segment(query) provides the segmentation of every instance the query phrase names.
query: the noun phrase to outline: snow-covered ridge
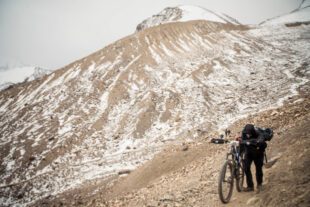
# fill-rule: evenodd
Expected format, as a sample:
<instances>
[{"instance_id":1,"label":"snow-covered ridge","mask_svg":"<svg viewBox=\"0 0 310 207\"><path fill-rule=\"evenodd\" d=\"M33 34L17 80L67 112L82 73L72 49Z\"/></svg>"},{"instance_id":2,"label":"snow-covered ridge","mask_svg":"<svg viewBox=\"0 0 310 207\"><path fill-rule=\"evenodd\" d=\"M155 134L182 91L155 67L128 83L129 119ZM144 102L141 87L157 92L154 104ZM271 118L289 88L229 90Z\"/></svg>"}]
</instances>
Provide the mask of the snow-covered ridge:
<instances>
[{"instance_id":1,"label":"snow-covered ridge","mask_svg":"<svg viewBox=\"0 0 310 207\"><path fill-rule=\"evenodd\" d=\"M223 23L240 24L238 21L229 16L225 14L214 12L210 10L201 7L188 5L184 5L182 6L172 7L168 7L166 8L158 14L151 17L145 20L137 26L137 27L136 31L140 31L147 28L156 26L161 24L173 22L182 22L194 20L204 20L218 22Z\"/></svg>"},{"instance_id":2,"label":"snow-covered ridge","mask_svg":"<svg viewBox=\"0 0 310 207\"><path fill-rule=\"evenodd\" d=\"M283 24L294 23L309 22L310 20L310 1L308 0L304 1L303 1L299 7L291 12L290 13L275 17L267 20L259 24L262 25L270 25Z\"/></svg>"},{"instance_id":3,"label":"snow-covered ridge","mask_svg":"<svg viewBox=\"0 0 310 207\"><path fill-rule=\"evenodd\" d=\"M301 4L300 5L299 9L305 8L310 6L310 0L303 0Z\"/></svg>"}]
</instances>

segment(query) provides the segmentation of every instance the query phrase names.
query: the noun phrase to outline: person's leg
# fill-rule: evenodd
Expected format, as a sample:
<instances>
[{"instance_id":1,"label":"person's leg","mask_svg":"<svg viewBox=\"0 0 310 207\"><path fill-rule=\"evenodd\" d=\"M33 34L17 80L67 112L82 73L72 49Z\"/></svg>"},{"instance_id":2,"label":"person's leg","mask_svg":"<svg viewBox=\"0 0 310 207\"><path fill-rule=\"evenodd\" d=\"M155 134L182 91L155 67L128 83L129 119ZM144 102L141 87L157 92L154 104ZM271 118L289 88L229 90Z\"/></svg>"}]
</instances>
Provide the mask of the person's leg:
<instances>
[{"instance_id":1,"label":"person's leg","mask_svg":"<svg viewBox=\"0 0 310 207\"><path fill-rule=\"evenodd\" d=\"M256 177L257 185L260 186L262 185L263 181L263 168L262 170L264 159L264 154L263 152L259 152L256 157L255 156L254 162L256 169Z\"/></svg>"},{"instance_id":2,"label":"person's leg","mask_svg":"<svg viewBox=\"0 0 310 207\"><path fill-rule=\"evenodd\" d=\"M251 164L253 160L249 153L246 153L245 156L244 165L245 163L245 170L247 185L248 188L254 188L254 187L251 171Z\"/></svg>"}]
</instances>

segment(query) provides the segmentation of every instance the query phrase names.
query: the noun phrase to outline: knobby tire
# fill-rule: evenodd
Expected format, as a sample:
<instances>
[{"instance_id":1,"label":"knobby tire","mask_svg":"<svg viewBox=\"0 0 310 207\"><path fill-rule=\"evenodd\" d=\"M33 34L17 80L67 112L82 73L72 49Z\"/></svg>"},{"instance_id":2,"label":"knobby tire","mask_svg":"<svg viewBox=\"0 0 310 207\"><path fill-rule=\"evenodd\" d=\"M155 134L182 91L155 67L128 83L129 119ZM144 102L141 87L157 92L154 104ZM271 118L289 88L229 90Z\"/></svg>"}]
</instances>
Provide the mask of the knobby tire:
<instances>
[{"instance_id":1,"label":"knobby tire","mask_svg":"<svg viewBox=\"0 0 310 207\"><path fill-rule=\"evenodd\" d=\"M218 191L220 199L222 203L227 203L230 201L232 194L233 190L234 180L233 165L231 161L227 160L224 164L221 170L219 180ZM223 185L227 183L229 185L229 189L227 195L223 192Z\"/></svg>"}]
</instances>

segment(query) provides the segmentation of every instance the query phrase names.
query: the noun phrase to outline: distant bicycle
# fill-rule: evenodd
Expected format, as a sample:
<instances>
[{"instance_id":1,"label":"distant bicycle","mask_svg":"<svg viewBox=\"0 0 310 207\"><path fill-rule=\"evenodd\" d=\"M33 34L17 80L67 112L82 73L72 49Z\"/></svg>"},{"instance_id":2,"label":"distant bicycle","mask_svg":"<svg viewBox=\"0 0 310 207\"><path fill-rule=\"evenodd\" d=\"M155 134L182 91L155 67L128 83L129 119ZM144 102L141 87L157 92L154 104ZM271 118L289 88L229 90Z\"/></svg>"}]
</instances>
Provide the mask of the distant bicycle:
<instances>
[{"instance_id":1,"label":"distant bicycle","mask_svg":"<svg viewBox=\"0 0 310 207\"><path fill-rule=\"evenodd\" d=\"M218 191L220 199L223 203L228 203L230 200L232 195L234 183L234 180L236 180L236 188L239 193L243 190L244 176L244 162L242 158L243 154L240 154L240 143L243 144L250 144L251 140L250 140L246 142L244 141L231 141L230 144L230 152L228 153L227 154L225 163L224 163L220 173L219 181L218 186Z\"/></svg>"}]
</instances>

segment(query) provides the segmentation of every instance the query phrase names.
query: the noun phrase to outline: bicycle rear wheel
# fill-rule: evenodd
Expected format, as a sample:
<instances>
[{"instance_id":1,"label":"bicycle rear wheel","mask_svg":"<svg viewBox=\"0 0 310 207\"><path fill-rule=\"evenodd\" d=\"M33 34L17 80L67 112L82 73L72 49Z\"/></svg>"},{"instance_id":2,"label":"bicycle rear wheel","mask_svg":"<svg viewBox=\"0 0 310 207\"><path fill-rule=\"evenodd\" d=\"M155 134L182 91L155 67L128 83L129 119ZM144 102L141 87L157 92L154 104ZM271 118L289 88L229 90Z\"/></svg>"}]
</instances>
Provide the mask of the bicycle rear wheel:
<instances>
[{"instance_id":1,"label":"bicycle rear wheel","mask_svg":"<svg viewBox=\"0 0 310 207\"><path fill-rule=\"evenodd\" d=\"M239 167L238 167L236 171L237 171L236 174L236 188L238 192L239 192L243 191L244 179L244 166L243 162L241 162Z\"/></svg>"},{"instance_id":2,"label":"bicycle rear wheel","mask_svg":"<svg viewBox=\"0 0 310 207\"><path fill-rule=\"evenodd\" d=\"M234 182L233 168L233 164L229 161L227 160L224 164L221 170L219 180L218 191L220 199L222 202L223 203L228 203L232 195L233 188Z\"/></svg>"}]
</instances>

